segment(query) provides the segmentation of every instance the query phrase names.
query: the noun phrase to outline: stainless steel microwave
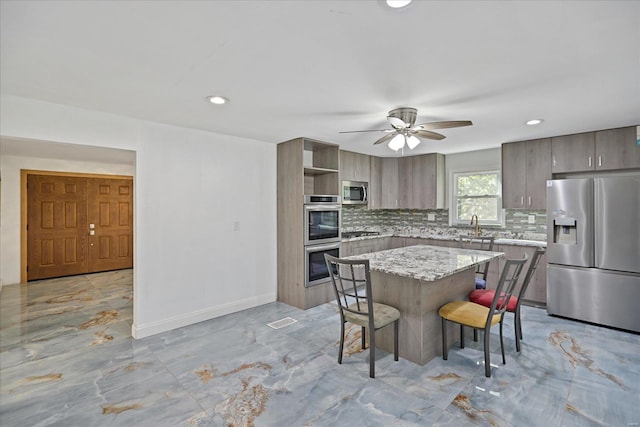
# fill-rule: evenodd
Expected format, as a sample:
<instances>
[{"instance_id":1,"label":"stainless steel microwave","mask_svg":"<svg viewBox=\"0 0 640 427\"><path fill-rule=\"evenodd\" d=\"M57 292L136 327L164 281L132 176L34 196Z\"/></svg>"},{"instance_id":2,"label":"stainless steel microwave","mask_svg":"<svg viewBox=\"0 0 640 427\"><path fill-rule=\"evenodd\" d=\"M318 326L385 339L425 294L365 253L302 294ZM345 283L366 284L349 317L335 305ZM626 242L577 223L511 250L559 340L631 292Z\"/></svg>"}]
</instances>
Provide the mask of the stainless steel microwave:
<instances>
[{"instance_id":1,"label":"stainless steel microwave","mask_svg":"<svg viewBox=\"0 0 640 427\"><path fill-rule=\"evenodd\" d=\"M368 182L352 181L342 181L342 204L367 204L368 198Z\"/></svg>"}]
</instances>

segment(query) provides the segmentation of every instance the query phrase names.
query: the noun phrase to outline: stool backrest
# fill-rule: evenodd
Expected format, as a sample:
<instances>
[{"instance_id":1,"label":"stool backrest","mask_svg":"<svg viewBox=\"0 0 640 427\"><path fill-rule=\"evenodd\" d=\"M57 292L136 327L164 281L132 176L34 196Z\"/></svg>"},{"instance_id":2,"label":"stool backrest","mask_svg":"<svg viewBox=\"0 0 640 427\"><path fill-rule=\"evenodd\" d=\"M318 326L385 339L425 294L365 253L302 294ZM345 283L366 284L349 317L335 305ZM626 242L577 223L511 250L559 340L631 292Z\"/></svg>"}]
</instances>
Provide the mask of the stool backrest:
<instances>
[{"instance_id":1,"label":"stool backrest","mask_svg":"<svg viewBox=\"0 0 640 427\"><path fill-rule=\"evenodd\" d=\"M473 236L461 235L458 237L459 243L459 247L463 249L471 249L478 250L493 251L494 241L495 238L491 236ZM482 279L486 281L488 273L489 267L489 262L484 263L480 264L476 267L476 274L482 276Z\"/></svg>"},{"instance_id":2,"label":"stool backrest","mask_svg":"<svg viewBox=\"0 0 640 427\"><path fill-rule=\"evenodd\" d=\"M518 293L518 308L524 295L536 270L540 260L541 256L545 254L546 249L542 247L538 247L533 255L528 269L524 279L521 287Z\"/></svg>"},{"instance_id":3,"label":"stool backrest","mask_svg":"<svg viewBox=\"0 0 640 427\"><path fill-rule=\"evenodd\" d=\"M337 302L339 306L341 318L344 322L344 310L359 315L368 316L371 323L373 326L373 302L372 297L369 260L347 260L335 257L325 254L325 259L332 283Z\"/></svg>"},{"instance_id":4,"label":"stool backrest","mask_svg":"<svg viewBox=\"0 0 640 427\"><path fill-rule=\"evenodd\" d=\"M501 274L490 309L490 314L487 321L490 323L493 316L496 315L503 315L507 309L508 302L513 294L522 270L528 258L526 254L520 259L507 259Z\"/></svg>"}]
</instances>

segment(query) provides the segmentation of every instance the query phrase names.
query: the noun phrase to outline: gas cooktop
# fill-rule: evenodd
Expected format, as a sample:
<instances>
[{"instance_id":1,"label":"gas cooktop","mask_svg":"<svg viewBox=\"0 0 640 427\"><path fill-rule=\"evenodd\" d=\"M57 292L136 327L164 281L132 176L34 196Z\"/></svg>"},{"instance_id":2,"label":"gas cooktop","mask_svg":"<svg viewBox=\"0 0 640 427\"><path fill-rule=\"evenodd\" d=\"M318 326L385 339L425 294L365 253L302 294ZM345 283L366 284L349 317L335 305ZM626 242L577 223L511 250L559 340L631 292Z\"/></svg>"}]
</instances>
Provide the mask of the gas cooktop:
<instances>
[{"instance_id":1,"label":"gas cooktop","mask_svg":"<svg viewBox=\"0 0 640 427\"><path fill-rule=\"evenodd\" d=\"M341 233L342 237L347 239L351 238L367 236L376 236L380 234L379 232L375 231L350 231L348 232L343 232Z\"/></svg>"}]
</instances>

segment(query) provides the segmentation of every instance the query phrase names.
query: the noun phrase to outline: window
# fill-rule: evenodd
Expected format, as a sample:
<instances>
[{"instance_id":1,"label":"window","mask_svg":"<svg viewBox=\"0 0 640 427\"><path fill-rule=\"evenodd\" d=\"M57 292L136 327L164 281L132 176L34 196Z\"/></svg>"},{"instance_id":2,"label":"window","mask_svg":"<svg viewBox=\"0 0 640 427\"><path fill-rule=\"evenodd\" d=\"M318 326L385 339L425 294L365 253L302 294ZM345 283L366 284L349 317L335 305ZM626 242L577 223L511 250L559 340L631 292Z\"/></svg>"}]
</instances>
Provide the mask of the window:
<instances>
[{"instance_id":1,"label":"window","mask_svg":"<svg viewBox=\"0 0 640 427\"><path fill-rule=\"evenodd\" d=\"M453 180L454 181L453 190L451 220L452 224L469 224L473 215L477 215L480 224L491 225L503 225L503 219L501 199L501 183L499 171L477 171L479 172L453 173Z\"/></svg>"}]
</instances>

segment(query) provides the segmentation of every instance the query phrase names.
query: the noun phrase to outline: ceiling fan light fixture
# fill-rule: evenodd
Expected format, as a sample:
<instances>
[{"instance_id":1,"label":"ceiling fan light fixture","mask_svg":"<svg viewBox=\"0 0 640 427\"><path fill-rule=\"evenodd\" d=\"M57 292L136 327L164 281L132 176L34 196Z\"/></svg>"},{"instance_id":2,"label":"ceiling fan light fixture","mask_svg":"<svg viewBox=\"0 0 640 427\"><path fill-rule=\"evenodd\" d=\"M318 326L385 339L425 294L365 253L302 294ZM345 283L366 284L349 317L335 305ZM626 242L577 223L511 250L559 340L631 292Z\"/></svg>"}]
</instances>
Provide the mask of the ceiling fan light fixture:
<instances>
[{"instance_id":1,"label":"ceiling fan light fixture","mask_svg":"<svg viewBox=\"0 0 640 427\"><path fill-rule=\"evenodd\" d=\"M225 104L229 102L229 99L225 97L216 95L212 96L208 96L207 99L210 103L217 105L221 105Z\"/></svg>"},{"instance_id":2,"label":"ceiling fan light fixture","mask_svg":"<svg viewBox=\"0 0 640 427\"><path fill-rule=\"evenodd\" d=\"M400 134L398 134L389 142L388 147L393 150L396 151L400 150L404 145L405 143L405 139L404 135Z\"/></svg>"},{"instance_id":3,"label":"ceiling fan light fixture","mask_svg":"<svg viewBox=\"0 0 640 427\"><path fill-rule=\"evenodd\" d=\"M412 135L407 138L407 144L410 150L411 149L412 150L413 149L421 142L416 136Z\"/></svg>"},{"instance_id":4,"label":"ceiling fan light fixture","mask_svg":"<svg viewBox=\"0 0 640 427\"><path fill-rule=\"evenodd\" d=\"M542 123L545 120L541 119L533 119L526 122L526 125L531 126L537 125Z\"/></svg>"},{"instance_id":5,"label":"ceiling fan light fixture","mask_svg":"<svg viewBox=\"0 0 640 427\"><path fill-rule=\"evenodd\" d=\"M386 4L391 8L397 9L405 7L410 4L412 0L386 0Z\"/></svg>"}]
</instances>

